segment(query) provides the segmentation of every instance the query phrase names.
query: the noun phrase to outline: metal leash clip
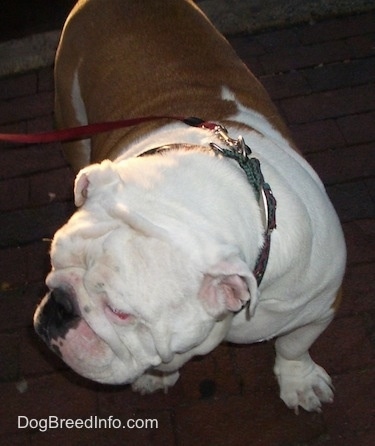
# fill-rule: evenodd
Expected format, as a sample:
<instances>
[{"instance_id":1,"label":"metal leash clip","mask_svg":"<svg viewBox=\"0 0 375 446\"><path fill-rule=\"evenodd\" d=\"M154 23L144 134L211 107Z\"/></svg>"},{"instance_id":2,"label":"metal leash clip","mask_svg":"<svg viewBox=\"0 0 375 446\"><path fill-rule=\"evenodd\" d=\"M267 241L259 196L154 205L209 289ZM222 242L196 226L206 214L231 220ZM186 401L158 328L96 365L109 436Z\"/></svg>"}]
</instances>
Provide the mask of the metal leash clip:
<instances>
[{"instance_id":1,"label":"metal leash clip","mask_svg":"<svg viewBox=\"0 0 375 446\"><path fill-rule=\"evenodd\" d=\"M236 139L229 137L227 129L221 125L216 125L214 129L214 134L230 148L231 150L244 159L248 159L252 153L251 149L247 146L242 136L240 136ZM211 148L225 155L225 149L214 143L210 143Z\"/></svg>"}]
</instances>

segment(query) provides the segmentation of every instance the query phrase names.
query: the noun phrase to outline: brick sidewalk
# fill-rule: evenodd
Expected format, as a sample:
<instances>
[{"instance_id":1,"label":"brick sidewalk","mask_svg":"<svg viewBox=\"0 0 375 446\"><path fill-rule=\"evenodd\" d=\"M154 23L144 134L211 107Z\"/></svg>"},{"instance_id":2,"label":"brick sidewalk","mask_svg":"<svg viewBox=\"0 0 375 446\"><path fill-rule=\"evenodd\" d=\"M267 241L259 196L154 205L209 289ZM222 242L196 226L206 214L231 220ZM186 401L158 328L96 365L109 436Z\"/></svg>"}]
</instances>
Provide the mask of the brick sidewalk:
<instances>
[{"instance_id":1,"label":"brick sidewalk","mask_svg":"<svg viewBox=\"0 0 375 446\"><path fill-rule=\"evenodd\" d=\"M0 445L47 445L54 444L90 445L134 444L155 445L228 445L295 446L299 445L368 446L375 444L374 403L374 339L375 191L375 56L374 52L375 12L362 15L334 19L311 25L302 25L252 36L234 37L229 40L252 70L262 81L287 121L301 149L323 179L344 226L349 254L345 286L345 299L338 316L312 350L312 354L332 375L336 391L335 404L324 407L323 414L310 414L302 411L298 417L279 401L277 385L272 373L273 349L272 342L250 346L223 345L205 357L194 360L183 367L180 381L167 395L138 396L127 387L103 386L85 381L72 372L45 348L33 332L32 317L36 304L44 292L43 280L49 268L47 240L72 212L72 175L56 145L25 147L1 145L0 166L0 288ZM0 131L28 132L48 130L53 127L53 94L52 67L0 80ZM124 430L56 429L44 433L29 429L16 429L19 414L38 419L54 415L64 418L115 417L125 421L130 418L156 418L160 429Z\"/></svg>"}]
</instances>

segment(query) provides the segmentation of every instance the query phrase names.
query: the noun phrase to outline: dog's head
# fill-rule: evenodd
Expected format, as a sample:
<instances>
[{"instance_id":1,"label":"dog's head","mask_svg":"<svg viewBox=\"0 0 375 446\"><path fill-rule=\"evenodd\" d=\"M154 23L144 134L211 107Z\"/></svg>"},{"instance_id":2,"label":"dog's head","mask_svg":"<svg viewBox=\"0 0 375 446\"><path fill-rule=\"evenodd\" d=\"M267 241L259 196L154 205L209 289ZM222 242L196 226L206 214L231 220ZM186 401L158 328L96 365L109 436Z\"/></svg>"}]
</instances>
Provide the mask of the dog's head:
<instances>
[{"instance_id":1,"label":"dog's head","mask_svg":"<svg viewBox=\"0 0 375 446\"><path fill-rule=\"evenodd\" d=\"M187 352L201 343L208 337L216 322L239 310L252 294L252 307L256 299L256 281L246 265L229 248L213 242L210 234L189 232L189 222L185 220L187 211L162 194L163 175L154 171L153 194L150 189L149 178L145 181L143 169L147 167L147 161L139 160L144 165L137 175L128 163L115 164L108 161L84 169L77 177L75 187L75 200L79 209L55 235L51 249L52 269L46 280L49 291L36 310L34 321L36 331L50 347L74 370L85 377L104 383L130 383L152 366L170 362L176 354Z\"/></svg>"}]
</instances>

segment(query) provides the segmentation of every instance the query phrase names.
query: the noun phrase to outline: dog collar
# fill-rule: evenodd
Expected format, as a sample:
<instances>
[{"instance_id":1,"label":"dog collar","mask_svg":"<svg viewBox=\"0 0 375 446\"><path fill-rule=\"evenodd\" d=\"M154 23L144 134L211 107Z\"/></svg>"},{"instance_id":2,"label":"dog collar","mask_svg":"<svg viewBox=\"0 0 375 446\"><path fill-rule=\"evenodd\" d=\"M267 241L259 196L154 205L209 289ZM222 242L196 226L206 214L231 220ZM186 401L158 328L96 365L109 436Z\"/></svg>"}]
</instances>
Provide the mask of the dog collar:
<instances>
[{"instance_id":1,"label":"dog collar","mask_svg":"<svg viewBox=\"0 0 375 446\"><path fill-rule=\"evenodd\" d=\"M259 203L263 219L264 233L264 242L257 259L253 272L259 286L265 273L269 257L271 242L271 233L276 227L276 207L277 203L269 184L265 182L261 169L260 163L258 159L252 156L252 152L249 146L247 146L242 136L237 139L230 138L227 130L224 126L211 122L192 117L182 120L186 124L192 126L210 130L226 147L223 147L213 142L209 144L211 149L216 153L235 160L244 171ZM139 155L140 156L150 155L168 150L181 148L181 144L170 144L151 149ZM183 144L185 149L193 149L202 148L199 145Z\"/></svg>"},{"instance_id":2,"label":"dog collar","mask_svg":"<svg viewBox=\"0 0 375 446\"><path fill-rule=\"evenodd\" d=\"M246 174L248 181L253 188L260 207L263 218L264 234L264 242L257 259L253 272L259 286L265 273L269 257L271 242L271 233L276 227L276 209L277 203L270 186L264 179L259 160L252 156L252 152L249 146L245 142L241 135L236 139L229 138L227 129L221 125L216 124L212 129L215 135L227 146L224 148L214 143L210 143L210 147L217 153L219 153L226 157L233 159L239 164Z\"/></svg>"}]
</instances>

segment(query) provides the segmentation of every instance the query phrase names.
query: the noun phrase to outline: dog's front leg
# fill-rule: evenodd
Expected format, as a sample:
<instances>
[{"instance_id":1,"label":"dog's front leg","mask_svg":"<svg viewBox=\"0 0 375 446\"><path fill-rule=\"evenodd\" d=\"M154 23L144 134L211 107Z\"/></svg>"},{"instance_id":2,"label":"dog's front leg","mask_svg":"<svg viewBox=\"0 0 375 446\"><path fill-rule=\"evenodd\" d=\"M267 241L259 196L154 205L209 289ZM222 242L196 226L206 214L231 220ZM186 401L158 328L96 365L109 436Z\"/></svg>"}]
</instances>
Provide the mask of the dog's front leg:
<instances>
[{"instance_id":1,"label":"dog's front leg","mask_svg":"<svg viewBox=\"0 0 375 446\"><path fill-rule=\"evenodd\" d=\"M274 370L280 386L280 396L287 406L294 409L297 414L299 405L307 411L314 411L321 412L321 402L333 402L333 397L332 384L331 379L324 369L315 363L311 358L308 351L312 344L331 322L332 316L322 321L312 323L297 329L277 339L275 344L276 352L276 358Z\"/></svg>"}]
</instances>

